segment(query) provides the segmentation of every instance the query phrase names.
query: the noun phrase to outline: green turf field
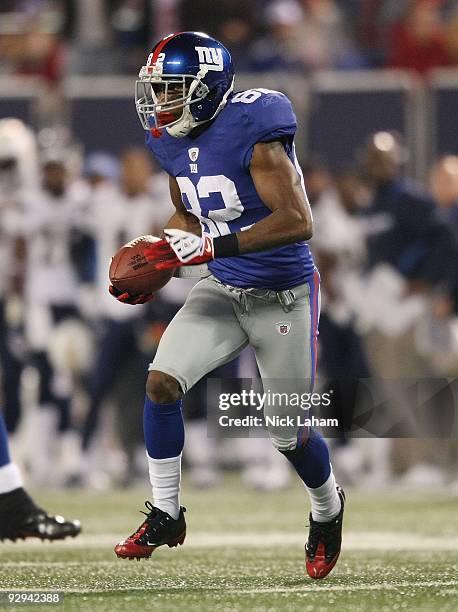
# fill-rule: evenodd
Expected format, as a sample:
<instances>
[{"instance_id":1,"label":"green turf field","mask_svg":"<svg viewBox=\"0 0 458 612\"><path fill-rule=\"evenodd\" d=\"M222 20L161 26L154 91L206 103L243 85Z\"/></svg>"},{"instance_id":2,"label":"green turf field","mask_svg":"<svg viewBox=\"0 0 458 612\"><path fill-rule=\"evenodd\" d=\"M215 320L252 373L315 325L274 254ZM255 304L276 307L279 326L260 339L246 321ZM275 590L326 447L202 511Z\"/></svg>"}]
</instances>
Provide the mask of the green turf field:
<instances>
[{"instance_id":1,"label":"green turf field","mask_svg":"<svg viewBox=\"0 0 458 612\"><path fill-rule=\"evenodd\" d=\"M64 593L64 604L59 606L39 606L39 609L82 610L158 610L162 611L293 610L309 611L348 610L365 612L369 610L400 611L438 610L445 612L458 610L458 502L450 497L397 492L377 494L348 491L344 546L340 560L331 575L322 582L312 581L304 575L303 548L305 537L305 495L298 485L281 494L248 492L236 477L228 477L217 490L197 492L185 488L183 503L187 506L188 537L183 547L157 550L150 560L141 562L118 560L111 549L117 540L134 530L142 519L138 511L147 495L147 488L118 493L96 494L83 492L34 494L48 508L82 520L85 533L76 540L51 544L34 543L0 544L0 591L15 590L59 591ZM3 604L2 609L14 609Z\"/></svg>"}]
</instances>

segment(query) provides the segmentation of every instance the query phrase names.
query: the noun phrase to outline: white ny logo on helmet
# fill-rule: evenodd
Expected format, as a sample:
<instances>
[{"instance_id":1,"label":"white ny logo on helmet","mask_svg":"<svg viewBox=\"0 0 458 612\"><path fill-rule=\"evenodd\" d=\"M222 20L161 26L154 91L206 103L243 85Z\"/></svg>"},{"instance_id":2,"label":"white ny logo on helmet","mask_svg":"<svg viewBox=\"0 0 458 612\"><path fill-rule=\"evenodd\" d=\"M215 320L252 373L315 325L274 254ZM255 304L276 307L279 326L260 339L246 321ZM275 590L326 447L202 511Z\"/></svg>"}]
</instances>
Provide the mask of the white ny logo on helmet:
<instances>
[{"instance_id":1,"label":"white ny logo on helmet","mask_svg":"<svg viewBox=\"0 0 458 612\"><path fill-rule=\"evenodd\" d=\"M201 68L205 68L209 70L218 71L223 71L224 67L223 62L222 50L223 49L219 48L196 46L195 49L197 51L200 65Z\"/></svg>"}]
</instances>

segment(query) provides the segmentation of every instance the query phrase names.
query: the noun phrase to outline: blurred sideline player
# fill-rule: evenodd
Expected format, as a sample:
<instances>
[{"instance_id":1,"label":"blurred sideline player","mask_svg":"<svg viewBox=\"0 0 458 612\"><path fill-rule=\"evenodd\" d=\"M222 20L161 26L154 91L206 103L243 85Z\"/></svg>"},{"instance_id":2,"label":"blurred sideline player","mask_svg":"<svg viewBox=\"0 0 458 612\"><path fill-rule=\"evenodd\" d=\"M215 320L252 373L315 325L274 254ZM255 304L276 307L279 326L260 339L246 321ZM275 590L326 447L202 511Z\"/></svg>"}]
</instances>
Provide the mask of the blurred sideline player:
<instances>
[{"instance_id":1,"label":"blurred sideline player","mask_svg":"<svg viewBox=\"0 0 458 612\"><path fill-rule=\"evenodd\" d=\"M15 432L21 417L21 404L19 394L21 373L23 368L23 330L21 293L23 289L24 263L23 258L23 241L21 237L23 229L22 217L25 199L30 192L35 193L38 182L38 170L36 142L33 132L21 121L15 118L5 118L0 120L0 255L2 264L0 272L0 346L1 388L4 405L4 416L9 432Z\"/></svg>"},{"instance_id":2,"label":"blurred sideline player","mask_svg":"<svg viewBox=\"0 0 458 612\"><path fill-rule=\"evenodd\" d=\"M30 352L30 361L37 371L39 379L37 403L38 409L30 414L34 435L39 431L36 452L30 462L33 481L41 486L55 484L58 473L63 467L57 457L62 458L67 444L73 444L70 412L73 389L71 377L63 362L56 364L51 361L49 349L62 326L79 318L79 313L75 303L79 282L77 271L72 259L71 239L84 199L84 191L79 183L71 180L71 149L64 143L54 142L53 146L45 147L40 154L41 185L30 197L25 198L24 224L26 267L24 294L26 338ZM56 439L56 430L60 434Z\"/></svg>"},{"instance_id":3,"label":"blurred sideline player","mask_svg":"<svg viewBox=\"0 0 458 612\"><path fill-rule=\"evenodd\" d=\"M333 397L330 416L337 418L342 432L334 441L333 457L339 469L339 480L357 484L362 475L364 463L360 441L350 439L345 434L351 427L357 395L357 378L370 378L370 370L360 335L354 324L354 314L345 299L342 288L354 274L361 275L365 256L365 229L361 217L361 211L365 203L366 192L358 176L351 171L343 172L334 180L325 165L318 159L311 158L303 168L305 181L314 219L314 236L311 242L315 260L319 265L321 280L321 293L322 299L320 317L319 356L319 369L326 381L326 390L332 389Z\"/></svg>"},{"instance_id":4,"label":"blurred sideline player","mask_svg":"<svg viewBox=\"0 0 458 612\"><path fill-rule=\"evenodd\" d=\"M456 277L456 244L451 230L438 213L436 205L430 195L405 178L404 169L409 153L402 136L394 132L376 132L368 138L361 152L361 159L367 180L372 189L372 199L364 214L371 229L367 236L367 259L365 276L343 286L347 299L353 300L359 328L365 330L364 337L365 346L373 372L386 395L385 410L396 420L400 414L409 419L410 427L417 439L393 438L387 468L393 468L395 476L399 475L405 484L433 486L443 478L437 465L445 462L441 443L424 435L432 429L424 426L415 414L415 400L407 389L392 390L386 381L390 379L427 379L435 375L429 358L417 348L417 328L431 308L434 293L454 285ZM379 439L378 444L389 443L388 439ZM390 471L385 468L385 484ZM381 460L385 462L388 456L381 455Z\"/></svg>"},{"instance_id":5,"label":"blurred sideline player","mask_svg":"<svg viewBox=\"0 0 458 612\"><path fill-rule=\"evenodd\" d=\"M38 169L36 143L33 133L23 122L15 118L0 119L0 250L2 262L0 300L0 353L2 373L3 396L6 403L9 428L14 431L20 418L19 385L23 362L15 353L15 348L11 340L16 327L20 330L21 316L19 295L22 291L24 266L21 236L24 227L23 218L26 200L36 193L38 182ZM49 515L37 506L23 488L19 469L10 459L5 416L0 410L0 540L24 537L37 537L41 539L60 539L78 534L81 528L78 521L67 522L61 517Z\"/></svg>"},{"instance_id":6,"label":"blurred sideline player","mask_svg":"<svg viewBox=\"0 0 458 612\"><path fill-rule=\"evenodd\" d=\"M50 515L36 505L24 489L19 468L10 460L6 428L3 416L0 411L0 541L7 539L14 541L19 538L36 537L43 540L54 540L63 539L69 536L74 537L80 533L81 526L78 520L66 521L63 517Z\"/></svg>"},{"instance_id":7,"label":"blurred sideline player","mask_svg":"<svg viewBox=\"0 0 458 612\"><path fill-rule=\"evenodd\" d=\"M95 280L91 303L91 315L96 321L99 341L93 367L87 382L89 405L83 426L81 443L84 454L80 474L75 474L75 484L81 480L89 484L94 481L94 463L98 449L93 443L100 417L103 404L112 390L120 371L132 367L133 355L141 359L137 346L137 329L146 313L140 309L127 309L112 300L107 291L107 274L110 258L123 244L143 233L149 233L155 230L159 206L164 201L165 191L157 174L153 176L151 160L143 149L129 149L122 155L119 168L114 167L114 161L101 154L93 155L88 161L87 172L93 179L94 175L105 176L107 180L93 182L88 197L84 223L85 228L96 244ZM138 380L139 392L141 392L141 374L136 366Z\"/></svg>"},{"instance_id":8,"label":"blurred sideline player","mask_svg":"<svg viewBox=\"0 0 458 612\"><path fill-rule=\"evenodd\" d=\"M212 369L233 359L249 344L254 348L259 370L270 391L309 393L315 375L317 326L319 313L319 277L305 240L312 236L312 219L293 145L297 121L288 98L279 92L255 88L232 95L234 75L231 56L225 47L205 34L186 32L169 35L154 47L136 85L136 107L147 136L147 144L170 177L170 194L176 210L164 231L166 239L151 246L146 256L166 267L208 263L210 274L193 288L185 304L165 331L150 369L144 411L144 431L154 503L146 502L149 513L136 532L115 547L117 555L124 558L148 558L157 546L183 544L186 532L184 510L179 503L181 453L184 445L184 428L181 406L183 394ZM323 578L332 570L340 553L344 497L334 478L326 444L318 433L293 424L268 426L272 443L292 464L305 485L311 500L310 530L306 548L306 569L311 578ZM289 417L292 408L265 406L265 416ZM131 296L110 290L120 301L136 303L152 296Z\"/></svg>"},{"instance_id":9,"label":"blurred sideline player","mask_svg":"<svg viewBox=\"0 0 458 612\"><path fill-rule=\"evenodd\" d=\"M454 234L455 244L458 244L458 156L454 155L447 155L437 160L433 166L430 173L430 188L433 196L438 207L439 213ZM438 302L436 309L437 315L443 317L458 314L458 266L455 264L454 268L455 272L454 278L450 285L443 288L441 298Z\"/></svg>"}]
</instances>

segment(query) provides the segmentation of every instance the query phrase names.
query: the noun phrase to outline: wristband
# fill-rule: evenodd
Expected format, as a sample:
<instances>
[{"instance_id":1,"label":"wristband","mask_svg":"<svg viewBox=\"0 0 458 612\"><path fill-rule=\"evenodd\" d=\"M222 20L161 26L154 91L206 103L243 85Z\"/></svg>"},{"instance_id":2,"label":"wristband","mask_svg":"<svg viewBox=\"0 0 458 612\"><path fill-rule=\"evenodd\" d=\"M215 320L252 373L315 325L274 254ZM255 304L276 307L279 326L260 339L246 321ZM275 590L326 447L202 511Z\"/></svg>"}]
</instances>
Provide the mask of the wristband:
<instances>
[{"instance_id":1,"label":"wristband","mask_svg":"<svg viewBox=\"0 0 458 612\"><path fill-rule=\"evenodd\" d=\"M239 245L237 235L234 233L223 236L217 237L213 239L213 245L214 257L215 259L219 258L235 256L239 255Z\"/></svg>"}]
</instances>

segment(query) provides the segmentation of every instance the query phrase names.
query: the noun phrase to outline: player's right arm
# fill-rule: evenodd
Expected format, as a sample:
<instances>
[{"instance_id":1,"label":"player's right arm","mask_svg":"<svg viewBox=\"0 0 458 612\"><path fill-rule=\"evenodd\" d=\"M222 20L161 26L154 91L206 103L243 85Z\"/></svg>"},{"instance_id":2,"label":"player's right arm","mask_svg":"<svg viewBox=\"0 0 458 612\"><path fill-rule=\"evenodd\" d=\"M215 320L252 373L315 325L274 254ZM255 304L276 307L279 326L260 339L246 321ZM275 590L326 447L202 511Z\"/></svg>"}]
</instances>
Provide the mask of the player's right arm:
<instances>
[{"instance_id":1,"label":"player's right arm","mask_svg":"<svg viewBox=\"0 0 458 612\"><path fill-rule=\"evenodd\" d=\"M164 229L169 228L175 228L201 236L201 227L200 223L196 217L186 209L182 201L180 189L175 177L169 175L169 186L171 199L175 209L174 213L166 224ZM111 285L109 289L110 294L120 302L133 305L142 304L147 302L154 298L152 294L138 295L131 295L126 292L121 292Z\"/></svg>"},{"instance_id":2,"label":"player's right arm","mask_svg":"<svg viewBox=\"0 0 458 612\"><path fill-rule=\"evenodd\" d=\"M175 209L174 213L165 226L165 229L170 228L183 230L197 235L201 235L201 226L199 221L196 216L191 213L185 208L178 183L175 177L169 175L169 181L170 195Z\"/></svg>"}]
</instances>

